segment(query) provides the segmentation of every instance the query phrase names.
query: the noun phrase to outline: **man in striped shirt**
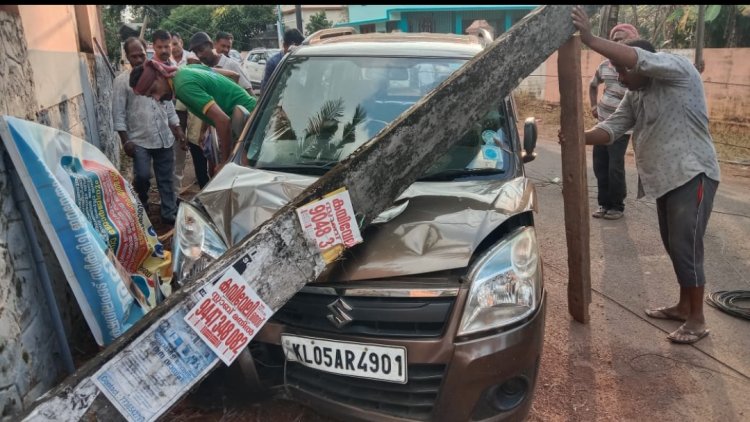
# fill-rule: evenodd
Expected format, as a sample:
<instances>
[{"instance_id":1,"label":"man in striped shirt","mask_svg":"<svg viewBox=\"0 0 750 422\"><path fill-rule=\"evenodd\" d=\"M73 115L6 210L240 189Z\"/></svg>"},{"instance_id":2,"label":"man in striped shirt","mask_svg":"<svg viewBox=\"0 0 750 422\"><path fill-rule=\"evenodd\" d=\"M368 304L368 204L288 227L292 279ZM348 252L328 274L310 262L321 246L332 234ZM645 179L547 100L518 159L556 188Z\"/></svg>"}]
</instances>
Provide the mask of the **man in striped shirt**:
<instances>
[{"instance_id":1,"label":"man in striped shirt","mask_svg":"<svg viewBox=\"0 0 750 422\"><path fill-rule=\"evenodd\" d=\"M598 208L591 216L613 220L622 218L624 209L624 200L627 193L624 163L624 159L630 136L629 132L618 138L612 145L596 145L593 149L593 167L598 185ZM592 115L601 122L605 120L616 110L627 90L618 80L618 73L607 58L599 66L590 83L589 91ZM638 29L629 24L619 24L612 29L609 36L610 40L621 43L631 39L639 39ZM598 88L602 82L605 87L601 100L597 102Z\"/></svg>"}]
</instances>

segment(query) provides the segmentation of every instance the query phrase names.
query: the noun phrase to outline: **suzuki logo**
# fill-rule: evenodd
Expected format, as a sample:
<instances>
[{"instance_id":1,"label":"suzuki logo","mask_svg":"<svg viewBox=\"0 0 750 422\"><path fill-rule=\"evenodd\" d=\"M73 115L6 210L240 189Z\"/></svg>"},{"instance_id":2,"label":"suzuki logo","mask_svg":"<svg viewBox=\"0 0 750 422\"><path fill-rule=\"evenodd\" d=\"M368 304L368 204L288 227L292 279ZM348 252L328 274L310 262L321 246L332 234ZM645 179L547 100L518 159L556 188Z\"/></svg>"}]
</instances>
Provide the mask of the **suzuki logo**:
<instances>
[{"instance_id":1,"label":"suzuki logo","mask_svg":"<svg viewBox=\"0 0 750 422\"><path fill-rule=\"evenodd\" d=\"M352 322L353 319L348 312L352 311L351 306L346 303L343 299L339 298L337 300L327 305L327 307L331 313L327 315L327 319L336 327L340 329Z\"/></svg>"}]
</instances>

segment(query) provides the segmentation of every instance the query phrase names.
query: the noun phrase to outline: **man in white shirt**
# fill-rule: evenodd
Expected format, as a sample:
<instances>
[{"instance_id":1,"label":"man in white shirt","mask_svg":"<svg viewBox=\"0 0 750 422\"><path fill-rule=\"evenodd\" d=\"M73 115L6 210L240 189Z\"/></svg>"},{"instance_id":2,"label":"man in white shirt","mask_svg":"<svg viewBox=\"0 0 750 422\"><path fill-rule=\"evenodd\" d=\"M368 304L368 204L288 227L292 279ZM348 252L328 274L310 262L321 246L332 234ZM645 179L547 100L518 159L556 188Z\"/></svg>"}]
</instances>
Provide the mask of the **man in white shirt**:
<instances>
[{"instance_id":1,"label":"man in white shirt","mask_svg":"<svg viewBox=\"0 0 750 422\"><path fill-rule=\"evenodd\" d=\"M194 53L184 49L183 40L178 32L171 32L171 50L173 65L180 67L184 65L188 64L188 58L193 57L197 59Z\"/></svg>"},{"instance_id":2,"label":"man in white shirt","mask_svg":"<svg viewBox=\"0 0 750 422\"><path fill-rule=\"evenodd\" d=\"M125 153L133 159L134 180L133 185L143 206L148 207L148 194L150 187L150 167L153 161L153 169L161 199L161 221L166 224L174 224L177 208L173 179L174 165L174 153L172 148L176 138L182 142L184 137L172 101L157 101L153 98L136 95L129 85L130 70L122 73L113 81L113 118L114 128L120 137ZM143 40L133 37L125 40L124 49L128 60L133 68L144 63L146 59L146 46Z\"/></svg>"},{"instance_id":3,"label":"man in white shirt","mask_svg":"<svg viewBox=\"0 0 750 422\"><path fill-rule=\"evenodd\" d=\"M252 91L252 85L242 69L240 64L234 60L222 54L219 54L215 51L213 42L207 33L203 32L199 32L194 34L190 41L189 48L200 60L204 64L210 67L225 69L230 70L239 74L239 85L246 90L251 97L255 97Z\"/></svg>"}]
</instances>

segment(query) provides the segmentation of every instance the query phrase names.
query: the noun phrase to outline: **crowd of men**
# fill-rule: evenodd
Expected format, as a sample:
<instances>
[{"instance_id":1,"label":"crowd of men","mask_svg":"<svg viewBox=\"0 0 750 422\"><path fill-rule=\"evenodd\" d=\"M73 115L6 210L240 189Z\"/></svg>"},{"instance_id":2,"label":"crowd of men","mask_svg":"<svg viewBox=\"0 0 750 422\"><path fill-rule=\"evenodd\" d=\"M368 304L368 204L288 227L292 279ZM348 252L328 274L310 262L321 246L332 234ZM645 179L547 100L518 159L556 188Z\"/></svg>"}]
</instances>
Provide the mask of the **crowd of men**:
<instances>
[{"instance_id":1,"label":"crowd of men","mask_svg":"<svg viewBox=\"0 0 750 422\"><path fill-rule=\"evenodd\" d=\"M184 41L179 33L157 30L152 33L153 59L148 59L146 41L132 36L124 42L123 50L131 69L123 72L114 80L113 119L125 153L133 159L133 185L142 204L148 207L151 178L155 178L160 198L161 223L174 225L177 211L177 196L183 188L185 162L188 152L192 158L197 183L202 189L228 159L235 140L231 132L231 117L236 107L243 107L249 114L257 104L250 81L242 70L240 54L232 48L233 36L226 32L219 31L213 40L205 31L192 35L186 50ZM294 39L296 45L301 44L302 35L294 28L285 34L285 39ZM274 58L277 64L285 52Z\"/></svg>"}]
</instances>

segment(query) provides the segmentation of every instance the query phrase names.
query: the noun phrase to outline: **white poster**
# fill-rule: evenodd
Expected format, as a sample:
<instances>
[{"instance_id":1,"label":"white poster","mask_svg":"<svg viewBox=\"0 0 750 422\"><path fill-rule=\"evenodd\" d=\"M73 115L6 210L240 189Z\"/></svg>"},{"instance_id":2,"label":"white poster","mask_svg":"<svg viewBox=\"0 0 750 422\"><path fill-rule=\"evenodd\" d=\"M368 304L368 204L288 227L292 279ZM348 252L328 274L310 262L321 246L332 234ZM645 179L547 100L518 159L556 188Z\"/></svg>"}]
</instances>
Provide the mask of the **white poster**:
<instances>
[{"instance_id":1,"label":"white poster","mask_svg":"<svg viewBox=\"0 0 750 422\"><path fill-rule=\"evenodd\" d=\"M205 297L198 302L185 317L186 322L208 345L222 360L226 365L230 365L273 314L271 308L263 301L234 267L230 268L212 288Z\"/></svg>"}]
</instances>

